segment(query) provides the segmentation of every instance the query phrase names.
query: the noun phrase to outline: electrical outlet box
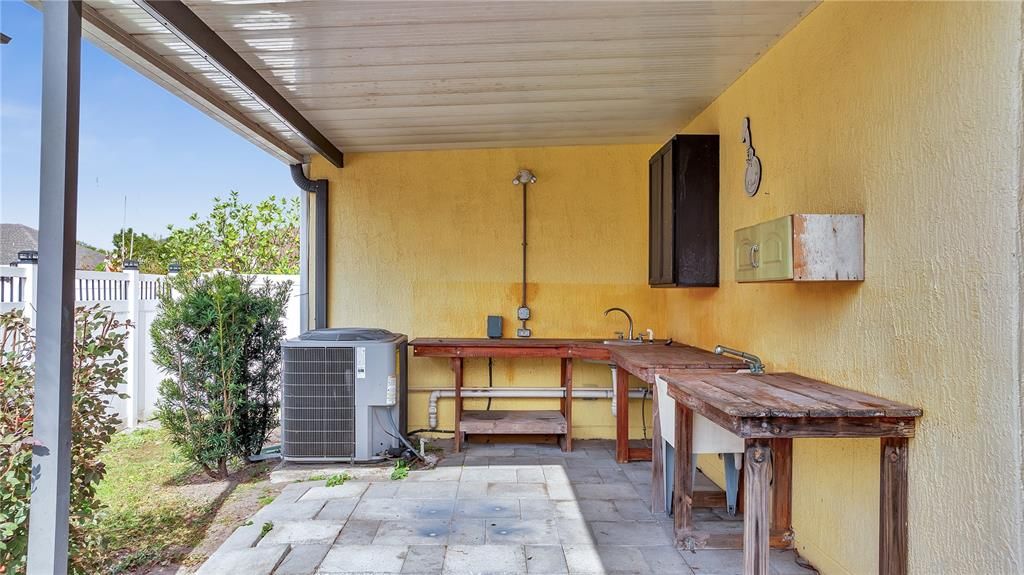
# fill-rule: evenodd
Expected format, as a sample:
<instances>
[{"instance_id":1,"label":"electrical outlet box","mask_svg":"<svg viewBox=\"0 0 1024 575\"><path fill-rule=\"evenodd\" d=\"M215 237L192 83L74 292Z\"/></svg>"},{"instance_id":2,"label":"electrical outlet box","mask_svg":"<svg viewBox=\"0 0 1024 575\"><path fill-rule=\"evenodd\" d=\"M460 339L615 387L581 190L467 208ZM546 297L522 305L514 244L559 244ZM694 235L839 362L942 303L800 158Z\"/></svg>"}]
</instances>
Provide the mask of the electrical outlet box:
<instances>
[{"instance_id":1,"label":"electrical outlet box","mask_svg":"<svg viewBox=\"0 0 1024 575\"><path fill-rule=\"evenodd\" d=\"M503 335L503 320L502 316L497 316L493 315L487 317L487 334L489 338L496 339L500 339Z\"/></svg>"},{"instance_id":2,"label":"electrical outlet box","mask_svg":"<svg viewBox=\"0 0 1024 575\"><path fill-rule=\"evenodd\" d=\"M531 313L530 309L526 306L522 306L517 309L517 318L524 321L530 319Z\"/></svg>"},{"instance_id":3,"label":"electrical outlet box","mask_svg":"<svg viewBox=\"0 0 1024 575\"><path fill-rule=\"evenodd\" d=\"M522 338L526 338L531 337L531 330L528 328L518 328L517 331L517 336Z\"/></svg>"}]
</instances>

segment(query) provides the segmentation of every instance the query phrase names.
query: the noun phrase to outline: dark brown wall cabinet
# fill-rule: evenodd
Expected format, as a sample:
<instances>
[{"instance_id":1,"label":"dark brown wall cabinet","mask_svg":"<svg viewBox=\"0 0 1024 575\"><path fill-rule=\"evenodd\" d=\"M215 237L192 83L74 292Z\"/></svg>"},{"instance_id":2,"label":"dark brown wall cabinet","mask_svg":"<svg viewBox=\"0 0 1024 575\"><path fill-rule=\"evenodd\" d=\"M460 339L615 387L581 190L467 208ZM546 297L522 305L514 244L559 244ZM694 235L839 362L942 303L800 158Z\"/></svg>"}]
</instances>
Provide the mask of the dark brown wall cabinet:
<instances>
[{"instance_id":1,"label":"dark brown wall cabinet","mask_svg":"<svg viewBox=\"0 0 1024 575\"><path fill-rule=\"evenodd\" d=\"M650 286L663 287L718 286L719 248L719 135L676 135L650 159L649 170L650 203L649 280Z\"/></svg>"}]
</instances>

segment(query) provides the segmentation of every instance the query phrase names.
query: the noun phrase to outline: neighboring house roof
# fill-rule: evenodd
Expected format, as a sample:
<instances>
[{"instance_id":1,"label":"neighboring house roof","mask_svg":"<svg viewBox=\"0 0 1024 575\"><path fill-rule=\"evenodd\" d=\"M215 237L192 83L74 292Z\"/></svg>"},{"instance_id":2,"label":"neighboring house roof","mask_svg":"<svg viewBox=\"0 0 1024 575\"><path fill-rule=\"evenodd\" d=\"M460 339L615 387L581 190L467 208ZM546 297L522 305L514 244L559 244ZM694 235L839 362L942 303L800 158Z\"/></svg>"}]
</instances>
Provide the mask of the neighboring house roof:
<instances>
[{"instance_id":1,"label":"neighboring house roof","mask_svg":"<svg viewBox=\"0 0 1024 575\"><path fill-rule=\"evenodd\" d=\"M2 223L0 227L0 265L7 265L16 261L18 252L25 250L38 250L38 230L21 224ZM93 270L106 259L106 255L99 251L79 243L76 252L76 269Z\"/></svg>"}]
</instances>

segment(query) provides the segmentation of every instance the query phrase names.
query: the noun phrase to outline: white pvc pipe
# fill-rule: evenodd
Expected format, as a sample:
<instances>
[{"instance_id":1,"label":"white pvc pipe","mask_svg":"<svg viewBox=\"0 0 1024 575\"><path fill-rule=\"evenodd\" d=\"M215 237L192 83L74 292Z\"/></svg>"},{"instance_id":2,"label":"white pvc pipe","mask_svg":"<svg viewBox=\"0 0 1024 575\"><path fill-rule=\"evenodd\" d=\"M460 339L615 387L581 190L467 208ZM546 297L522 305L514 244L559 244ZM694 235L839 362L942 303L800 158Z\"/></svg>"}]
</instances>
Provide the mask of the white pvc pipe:
<instances>
[{"instance_id":1,"label":"white pvc pipe","mask_svg":"<svg viewBox=\"0 0 1024 575\"><path fill-rule=\"evenodd\" d=\"M462 388L462 397L480 398L562 398L565 394L564 388L548 387L540 388ZM454 389L444 389L431 392L428 403L428 421L430 429L435 429L438 425L438 400L443 397L454 397L455 393ZM573 388L573 398L590 399L614 399L615 395L612 388ZM630 390L628 395L632 398L642 398L645 394L645 390Z\"/></svg>"}]
</instances>

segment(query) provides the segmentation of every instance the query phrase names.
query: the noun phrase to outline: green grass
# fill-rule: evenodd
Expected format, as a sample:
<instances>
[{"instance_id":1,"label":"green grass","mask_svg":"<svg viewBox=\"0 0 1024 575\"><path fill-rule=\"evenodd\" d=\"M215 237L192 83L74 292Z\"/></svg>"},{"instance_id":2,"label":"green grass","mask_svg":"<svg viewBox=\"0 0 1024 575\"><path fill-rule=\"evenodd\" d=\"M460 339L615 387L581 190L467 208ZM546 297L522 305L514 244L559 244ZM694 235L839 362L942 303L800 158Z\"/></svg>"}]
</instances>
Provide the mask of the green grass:
<instances>
[{"instance_id":1,"label":"green grass","mask_svg":"<svg viewBox=\"0 0 1024 575\"><path fill-rule=\"evenodd\" d=\"M181 484L198 472L197 467L177 454L163 430L143 429L134 432L116 434L102 455L107 473L97 490L100 501L106 506L98 527L107 556L104 562L110 574L122 573L138 566L177 559L181 549L193 546L201 540L209 521L204 519L211 508L187 498L177 490L164 488L169 485Z\"/></svg>"},{"instance_id":2,"label":"green grass","mask_svg":"<svg viewBox=\"0 0 1024 575\"><path fill-rule=\"evenodd\" d=\"M327 478L326 483L327 487L339 486L344 484L348 480L352 479L352 476L346 472L345 473L337 474L331 476Z\"/></svg>"},{"instance_id":3,"label":"green grass","mask_svg":"<svg viewBox=\"0 0 1024 575\"><path fill-rule=\"evenodd\" d=\"M103 575L113 575L131 572L139 568L158 564L189 563L202 559L188 555L193 548L201 542L220 511L228 507L250 513L256 509L247 506L267 504L276 496L267 491L265 477L271 466L266 462L249 465L239 461L231 466L232 476L230 485L219 487L212 485L198 466L181 456L171 443L167 433L159 429L142 429L131 433L117 433L101 455L107 474L96 490L100 501L105 507L96 528L105 553ZM258 499L251 494L257 489L262 491Z\"/></svg>"}]
</instances>

